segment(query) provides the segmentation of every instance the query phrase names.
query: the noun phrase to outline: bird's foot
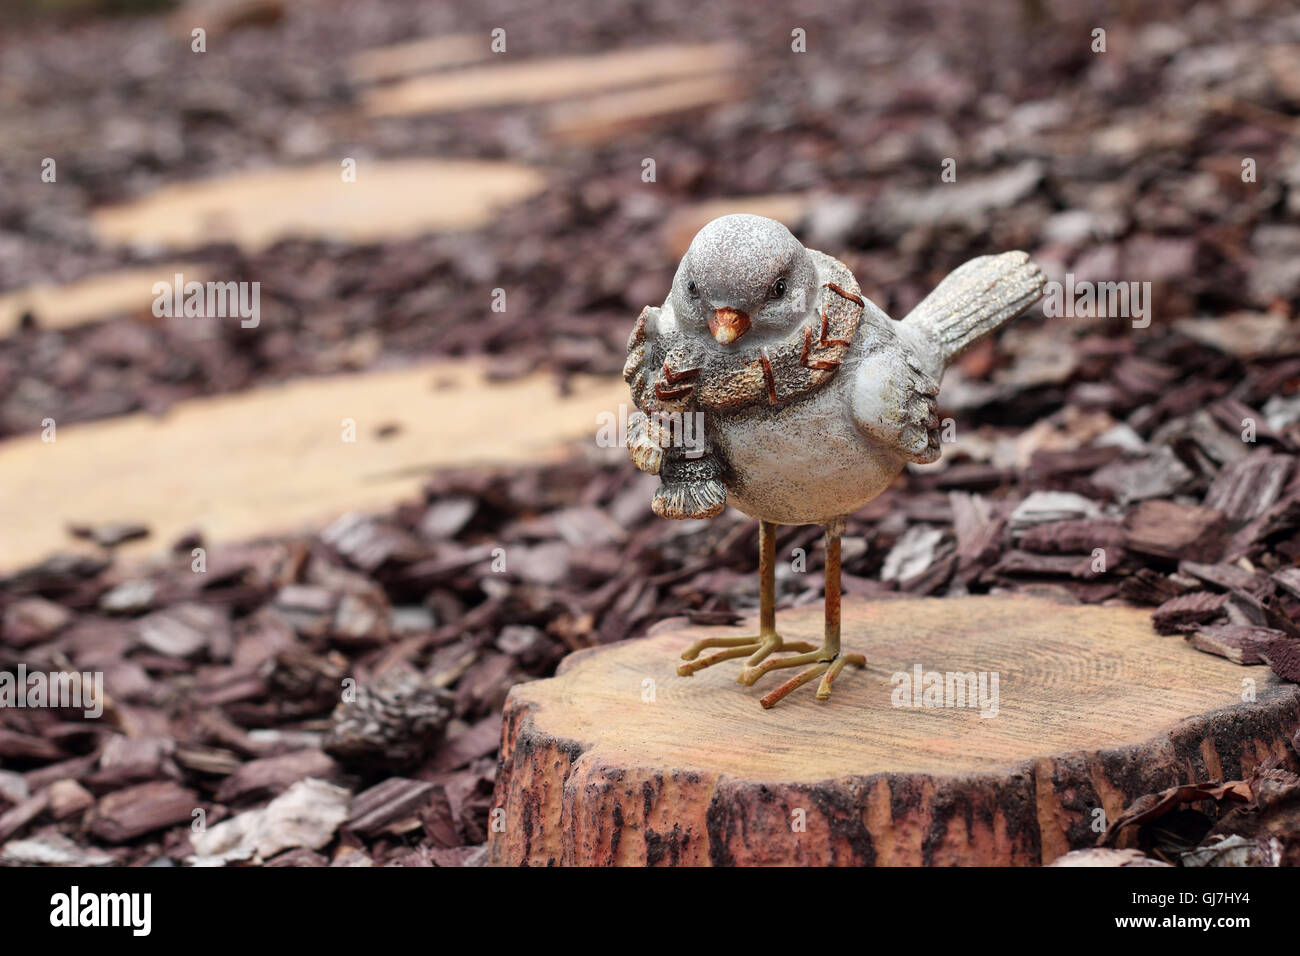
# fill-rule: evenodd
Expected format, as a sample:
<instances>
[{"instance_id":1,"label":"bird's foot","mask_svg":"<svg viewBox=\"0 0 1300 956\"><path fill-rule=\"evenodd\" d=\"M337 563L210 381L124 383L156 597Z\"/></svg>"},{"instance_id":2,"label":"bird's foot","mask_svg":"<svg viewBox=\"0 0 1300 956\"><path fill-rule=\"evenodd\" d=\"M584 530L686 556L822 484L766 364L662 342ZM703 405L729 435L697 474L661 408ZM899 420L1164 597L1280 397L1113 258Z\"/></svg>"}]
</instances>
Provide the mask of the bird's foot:
<instances>
[{"instance_id":1,"label":"bird's foot","mask_svg":"<svg viewBox=\"0 0 1300 956\"><path fill-rule=\"evenodd\" d=\"M752 662L742 670L738 678L741 683L751 685L763 676L773 670L809 664L813 665L760 699L760 703L765 709L773 706L792 691L817 677L822 677L816 693L816 699L823 701L830 697L832 684L847 664L863 669L866 665L865 655L836 653L824 647L784 658L776 658L756 664Z\"/></svg>"},{"instance_id":2,"label":"bird's foot","mask_svg":"<svg viewBox=\"0 0 1300 956\"><path fill-rule=\"evenodd\" d=\"M814 650L814 645L807 642L787 642L775 631L747 636L707 638L692 643L681 655L682 659L689 662L678 666L677 672L681 676L689 676L705 668L729 659L748 656L747 668L761 663L772 653L780 651L804 652ZM699 659L700 652L710 648L722 648L718 652Z\"/></svg>"}]
</instances>

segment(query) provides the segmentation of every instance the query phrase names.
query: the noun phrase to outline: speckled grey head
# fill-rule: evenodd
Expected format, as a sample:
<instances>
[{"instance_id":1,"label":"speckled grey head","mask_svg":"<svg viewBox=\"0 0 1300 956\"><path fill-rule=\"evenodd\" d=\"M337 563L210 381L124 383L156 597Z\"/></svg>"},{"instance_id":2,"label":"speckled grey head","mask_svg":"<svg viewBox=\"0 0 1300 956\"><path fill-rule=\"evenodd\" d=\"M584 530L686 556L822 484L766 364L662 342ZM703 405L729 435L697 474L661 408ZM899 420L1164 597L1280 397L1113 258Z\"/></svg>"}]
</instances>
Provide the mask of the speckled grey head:
<instances>
[{"instance_id":1,"label":"speckled grey head","mask_svg":"<svg viewBox=\"0 0 1300 956\"><path fill-rule=\"evenodd\" d=\"M748 214L733 214L712 220L696 234L674 277L670 299L680 327L689 334L698 335L714 349L727 350L770 344L787 336L817 302L817 274L810 254L783 224L775 220Z\"/></svg>"}]
</instances>

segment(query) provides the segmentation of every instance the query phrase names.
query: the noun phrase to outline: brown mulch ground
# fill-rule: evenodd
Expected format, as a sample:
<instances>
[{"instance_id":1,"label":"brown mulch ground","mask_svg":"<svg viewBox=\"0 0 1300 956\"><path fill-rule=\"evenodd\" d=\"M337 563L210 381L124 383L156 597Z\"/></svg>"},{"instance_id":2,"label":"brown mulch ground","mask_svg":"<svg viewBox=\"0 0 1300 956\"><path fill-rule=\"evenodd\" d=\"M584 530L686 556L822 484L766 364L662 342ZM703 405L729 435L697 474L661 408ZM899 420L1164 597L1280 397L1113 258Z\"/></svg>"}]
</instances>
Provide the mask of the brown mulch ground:
<instances>
[{"instance_id":1,"label":"brown mulch ground","mask_svg":"<svg viewBox=\"0 0 1300 956\"><path fill-rule=\"evenodd\" d=\"M204 573L195 573L197 539L178 542L173 563L130 574L108 560L53 560L0 583L5 632L0 667L104 672L111 704L100 722L46 709L1 709L0 842L54 830L126 864L186 858L192 809L204 807L208 824L266 802L307 777L334 782L355 795L351 816L328 844L330 857L401 863L461 863L486 839L503 697L511 683L549 674L565 652L634 635L658 619L683 614L703 623L730 623L753 608L754 525L733 512L708 522L665 523L648 512L649 482L626 463L577 462L510 473L469 472L438 476L420 500L378 517L347 515L310 539L204 549ZM1069 403L1030 434L1003 428L987 440L1019 443L1026 467L960 459L942 470L909 476L850 521L845 549L845 592L873 596L1049 589L1086 602L1121 601L1153 606L1156 628L1246 665L1268 661L1279 676L1296 682L1300 660L1300 426L1267 430L1254 447L1216 423L1242 415L1228 382L1250 381L1260 368L1227 362L1223 393L1208 411L1166 400L1140 431ZM819 599L818 528L784 529L778 553L808 552L807 572L781 561L780 594L786 604ZM1212 361L1202 348L1184 343L1191 368ZM1163 366L1153 357L1133 356L1148 374ZM348 678L358 685L354 700L338 701ZM324 858L292 850L294 862Z\"/></svg>"},{"instance_id":2,"label":"brown mulch ground","mask_svg":"<svg viewBox=\"0 0 1300 956\"><path fill-rule=\"evenodd\" d=\"M898 3L869 26L837 30L849 7L806 18L813 53L754 72L763 107L721 112L586 153L541 146L528 110L384 126L396 152L516 156L539 150L556 185L481 234L352 248L294 241L251 257L223 247L197 251L228 278L261 278L279 309L253 336L231 329L202 342L126 317L68 333L31 329L0 344L0 433L101 416L286 377L485 350L505 375L541 365L563 372L617 370L635 311L661 298L674 262L656 230L671 211L708 195L826 188L801 232L810 245L842 254L881 307L900 315L948 268L989 249L1026 247L1051 271L1153 282L1154 323L1143 331L1120 319L1028 319L965 359L941 395L956 432L939 467L914 471L850 522L844 552L846 593L876 596L1049 589L1082 602L1123 601L1151 607L1157 629L1204 651L1300 680L1300 270L1300 151L1300 20L1276 3L1223 23L1192 3L1142 7L1111 27L1108 59L1085 52L1095 12L1048 3L1042 19ZM227 862L456 865L478 861L489 825L501 702L511 682L548 675L564 652L633 635L669 615L727 624L754 606L755 529L734 512L708 522L662 523L648 512L652 483L621 458L579 448L567 465L436 476L423 497L382 516L347 516L308 539L219 546L177 541L173 562L144 570L113 563L111 545L136 529L97 528L105 558L55 560L0 581L0 669L103 671L111 700L102 721L46 709L0 708L0 862L179 863L193 854L195 809L208 830L229 819L262 833L204 847ZM52 207L23 192L0 194L0 288L136 261L90 245L77 230L83 206L243 162L282 160L285 124L355 96L332 72L347 50L449 26L400 3L308 6L241 45L236 69L216 68L193 96L99 68L132 42L162 46L162 29L97 20L59 33L5 35L5 110L37 117L44 106L124 117L147 102L150 134L108 149L69 138L72 197ZM1148 851L1171 858L1197 845L1254 862L1296 861L1300 805L1295 775L1274 771L1223 791L1158 795L1131 815ZM519 46L540 56L622 42L615 9L577 4L570 19L525 19ZM691 6L693 29L785 50L789 24L742 4ZM787 605L820 598L818 529L783 529L779 552L808 551L805 573L782 561L778 590ZM520 289L530 321L481 321L491 286ZM680 38L684 3L648 7L638 39ZM311 847L276 842L275 813L305 807ZM662 180L649 198L628 192L644 155L657 156ZM455 30L495 25L493 3L458 10ZM367 331L379 338L374 352L340 360L338 346ZM959 156L959 183L938 187L933 172L943 156ZM1259 183L1240 182L1241 156L1258 160ZM27 159L13 147L0 154L6 177ZM178 59L140 57L162 76Z\"/></svg>"},{"instance_id":3,"label":"brown mulch ground","mask_svg":"<svg viewBox=\"0 0 1300 956\"><path fill-rule=\"evenodd\" d=\"M383 156L470 156L526 162L544 169L552 187L481 232L357 246L288 240L255 255L225 245L186 251L223 279L262 282L264 321L252 331L233 323L143 322L128 316L68 332L32 329L0 342L0 435L34 431L47 415L62 423L166 406L189 396L239 390L264 381L404 363L436 355L489 354L503 376L538 367L615 373L622 365L628 317L662 298L677 259L660 234L667 217L692 202L717 196L815 191L821 196L799 228L810 245L845 259L875 302L901 316L952 267L993 249L1026 248L1050 271L1090 279L1134 278L1153 283L1156 321L1273 308L1288 316L1300 293L1300 118L1300 21L1282 1L1229 17L1190 2L1132 4L1122 19L1078 3L970 5L951 0L887 3L865 24L856 3L828 3L796 18L809 35L809 53L789 53L791 16L776 5L659 0L630 12L584 0L522 14L500 1L435 5L399 0L389 3L299 4L275 27L243 29L205 55L193 55L167 20L97 20L10 29L0 39L0 121L10 133L0 155L0 177L15 187L0 193L0 290L176 257L100 247L86 234L85 211L175 182L271 164L336 162L366 143L381 143ZM521 60L653 43L735 40L754 54L748 105L680 118L588 149L549 141L541 107L510 107L379 121L365 120L346 71L348 53L425 34L485 31L508 22L511 57ZM46 155L60 159L57 188L31 176ZM1090 31L1103 20L1109 28L1107 54L1089 53ZM490 312L493 288L509 290L509 312ZM938 182L944 157L957 159L957 183ZM644 157L657 161L657 183L639 181ZM1242 157L1256 161L1258 182L1241 182Z\"/></svg>"}]
</instances>

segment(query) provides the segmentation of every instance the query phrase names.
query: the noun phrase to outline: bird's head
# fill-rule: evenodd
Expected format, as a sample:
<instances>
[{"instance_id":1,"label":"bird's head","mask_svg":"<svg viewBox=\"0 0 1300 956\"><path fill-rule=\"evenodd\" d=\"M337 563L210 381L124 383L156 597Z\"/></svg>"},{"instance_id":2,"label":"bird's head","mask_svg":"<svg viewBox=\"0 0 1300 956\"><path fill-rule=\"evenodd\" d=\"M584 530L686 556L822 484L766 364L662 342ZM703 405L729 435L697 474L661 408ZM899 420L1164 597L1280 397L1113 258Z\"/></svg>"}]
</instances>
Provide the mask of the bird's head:
<instances>
[{"instance_id":1,"label":"bird's head","mask_svg":"<svg viewBox=\"0 0 1300 956\"><path fill-rule=\"evenodd\" d=\"M675 274L670 299L680 327L689 334L701 336L723 350L771 343L784 338L801 322L816 302L817 278L811 255L783 224L772 219L746 214L733 214L712 220L695 235Z\"/></svg>"}]
</instances>

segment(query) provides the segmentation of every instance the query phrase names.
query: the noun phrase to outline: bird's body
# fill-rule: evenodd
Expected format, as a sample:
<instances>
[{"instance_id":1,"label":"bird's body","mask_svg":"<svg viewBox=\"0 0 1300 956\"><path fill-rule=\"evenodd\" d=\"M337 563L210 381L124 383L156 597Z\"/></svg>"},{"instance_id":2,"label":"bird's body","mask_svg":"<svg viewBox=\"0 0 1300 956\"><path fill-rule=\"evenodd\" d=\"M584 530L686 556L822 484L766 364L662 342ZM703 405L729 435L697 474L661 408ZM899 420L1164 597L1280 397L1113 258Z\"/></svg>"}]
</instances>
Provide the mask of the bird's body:
<instances>
[{"instance_id":1,"label":"bird's body","mask_svg":"<svg viewBox=\"0 0 1300 956\"><path fill-rule=\"evenodd\" d=\"M707 432L732 479L727 482L728 502L746 515L781 525L828 524L834 519L855 512L890 486L907 462L891 448L864 442L848 411L847 384L853 368L844 369L846 384L835 383L792 407L779 419L753 412L715 421Z\"/></svg>"},{"instance_id":2,"label":"bird's body","mask_svg":"<svg viewBox=\"0 0 1300 956\"><path fill-rule=\"evenodd\" d=\"M667 302L643 312L630 339L625 374L640 412L629 445L639 467L662 475L654 511L670 518L709 517L729 503L760 521L765 558L763 631L756 639L725 639L701 645L732 648L682 672L755 651L740 679L747 684L772 668L810 661L825 675L819 697L829 696L829 683L846 660L853 664L860 655L839 656L838 559L841 521L890 486L908 462L934 462L940 454L937 400L942 373L960 353L1019 314L1040 296L1044 277L1023 252L975 258L951 274L905 320L894 322L864 296L848 268L829 256L804 248L779 222L737 214L714 220L698 233L680 264ZM821 650L762 663L774 650L785 649L771 624L770 554L775 526L782 524L826 524L834 558L834 588L828 559L826 643ZM674 431L662 422L687 413L702 416L707 450L674 448Z\"/></svg>"},{"instance_id":3,"label":"bird's body","mask_svg":"<svg viewBox=\"0 0 1300 956\"><path fill-rule=\"evenodd\" d=\"M904 449L867 433L859 421L858 385L865 394L878 389L882 405L905 406L903 383L859 381L877 375L878 357L909 367L902 356L915 354L915 349L889 327L890 320L869 301L863 300L859 329L834 376L821 387L784 405L774 414L771 405L754 405L728 415L705 415L706 435L721 461L730 504L750 516L782 525L821 524L859 509L891 484L910 458ZM860 290L841 263L814 252L821 289L838 279L845 292L860 297ZM672 309L669 301L660 316L661 324Z\"/></svg>"}]
</instances>

